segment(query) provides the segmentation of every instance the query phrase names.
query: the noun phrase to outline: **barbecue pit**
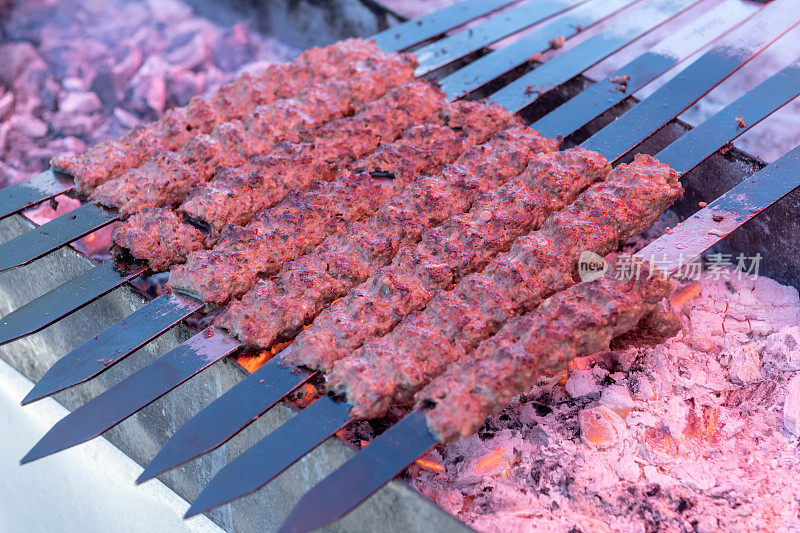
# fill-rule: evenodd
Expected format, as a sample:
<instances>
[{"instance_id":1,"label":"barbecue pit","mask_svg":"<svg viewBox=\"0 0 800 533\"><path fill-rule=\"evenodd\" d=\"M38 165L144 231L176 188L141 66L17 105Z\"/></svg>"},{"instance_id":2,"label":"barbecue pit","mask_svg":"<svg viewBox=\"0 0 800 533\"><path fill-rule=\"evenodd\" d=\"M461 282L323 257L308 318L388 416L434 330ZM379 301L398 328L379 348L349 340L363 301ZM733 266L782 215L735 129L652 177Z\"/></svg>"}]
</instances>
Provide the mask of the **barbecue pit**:
<instances>
[{"instance_id":1,"label":"barbecue pit","mask_svg":"<svg viewBox=\"0 0 800 533\"><path fill-rule=\"evenodd\" d=\"M166 427L170 434L193 414L242 377L241 371L234 363L224 362L200 374L176 391L106 434L109 439L140 463L146 463L164 442ZM70 333L76 331L101 331L143 304L143 300L121 288L41 332L0 349L2 356L33 379L39 376L61 355L81 343ZM288 501L290 493L295 498L322 476L310 480L306 477L321 463L329 471L349 454L341 443L330 441L265 490L235 503L227 510L213 512L212 516L227 527L242 529L280 523L288 509L271 507L265 502ZM727 249L752 255L757 252L777 260L764 263L762 273L787 283L798 284L797 243L792 237L798 229L796 220L790 215L800 201L796 192L784 198L758 219L770 229L769 239L763 239L763 229L751 224L730 237L726 243ZM392 518L398 529L419 526L456 529L460 526L398 482L394 482L377 497L341 522L340 527L385 526L387 508L398 514ZM4 300L9 304L3 315L88 268L88 262L65 248L31 264L3 274ZM689 193L675 211L681 214L693 211L697 201L709 201L762 166L760 162L734 149L724 155L716 154L689 174L683 182ZM279 405L224 447L182 469L169 472L166 477L178 493L191 500L197 493L197 480L206 482L224 458L234 457L288 418L292 411ZM190 330L178 326L146 348L147 357L129 357L94 380L59 395L58 399L73 409L190 336ZM685 124L675 121L642 146L643 151L653 153L686 130ZM30 229L18 216L2 220L3 241ZM584 78L569 83L572 93L588 83ZM48 357L39 356L32 361L30 352L46 353L47 347L55 347ZM701 184L719 184L718 188L704 188ZM259 516L254 509L263 510L268 514Z\"/></svg>"}]
</instances>

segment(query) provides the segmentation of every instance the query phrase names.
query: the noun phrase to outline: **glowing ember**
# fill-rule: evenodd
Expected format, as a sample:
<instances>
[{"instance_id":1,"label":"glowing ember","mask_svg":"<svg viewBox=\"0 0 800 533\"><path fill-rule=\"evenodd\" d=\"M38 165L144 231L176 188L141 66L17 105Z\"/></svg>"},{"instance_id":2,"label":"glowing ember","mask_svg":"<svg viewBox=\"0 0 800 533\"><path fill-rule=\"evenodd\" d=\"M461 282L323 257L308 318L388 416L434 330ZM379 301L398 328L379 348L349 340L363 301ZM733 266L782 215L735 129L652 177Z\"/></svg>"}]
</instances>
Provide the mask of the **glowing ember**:
<instances>
[{"instance_id":1,"label":"glowing ember","mask_svg":"<svg viewBox=\"0 0 800 533\"><path fill-rule=\"evenodd\" d=\"M443 464L439 461L432 459L427 456L415 460L415 464L418 466L426 470L434 472L443 473L445 469Z\"/></svg>"},{"instance_id":2,"label":"glowing ember","mask_svg":"<svg viewBox=\"0 0 800 533\"><path fill-rule=\"evenodd\" d=\"M600 448L606 448L614 445L621 439L624 434L625 428L624 421L618 414L604 406L601 406L581 411L579 418L581 433L585 441Z\"/></svg>"},{"instance_id":3,"label":"glowing ember","mask_svg":"<svg viewBox=\"0 0 800 533\"><path fill-rule=\"evenodd\" d=\"M298 407L304 408L311 404L319 397L319 393L316 387L310 383L305 383L293 392L287 400Z\"/></svg>"},{"instance_id":4,"label":"glowing ember","mask_svg":"<svg viewBox=\"0 0 800 533\"><path fill-rule=\"evenodd\" d=\"M700 283L696 282L692 282L681 287L676 288L673 292L670 298L670 303L674 311L676 312L680 311L687 302L700 293L701 287Z\"/></svg>"},{"instance_id":5,"label":"glowing ember","mask_svg":"<svg viewBox=\"0 0 800 533\"><path fill-rule=\"evenodd\" d=\"M492 474L501 474L508 469L510 463L506 457L507 453L505 449L502 448L489 454L477 461L477 462L472 469L475 474L483 475Z\"/></svg>"}]
</instances>

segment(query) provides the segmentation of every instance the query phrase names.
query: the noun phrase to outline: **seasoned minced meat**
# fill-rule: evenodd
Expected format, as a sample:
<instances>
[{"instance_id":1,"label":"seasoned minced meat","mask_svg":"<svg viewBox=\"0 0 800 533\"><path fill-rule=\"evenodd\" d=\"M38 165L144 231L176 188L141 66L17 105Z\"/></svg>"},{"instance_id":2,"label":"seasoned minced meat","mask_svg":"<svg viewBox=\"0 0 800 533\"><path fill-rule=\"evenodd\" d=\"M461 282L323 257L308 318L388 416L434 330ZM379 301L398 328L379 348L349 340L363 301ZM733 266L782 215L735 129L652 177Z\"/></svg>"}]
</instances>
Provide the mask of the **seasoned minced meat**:
<instances>
[{"instance_id":1,"label":"seasoned minced meat","mask_svg":"<svg viewBox=\"0 0 800 533\"><path fill-rule=\"evenodd\" d=\"M341 297L351 288L367 279L374 270L388 263L398 248L405 244L419 240L423 231L459 212L467 211L476 197L523 172L533 154L557 149L558 144L523 126L517 126L505 131L487 143L471 148L439 175L426 177L410 185L401 193L386 203L371 217L327 238L314 252L284 265L276 277L259 283L239 300L233 300L218 318L219 323L233 332L247 346L269 347L277 341L293 337L301 327L335 299Z\"/></svg>"},{"instance_id":2,"label":"seasoned minced meat","mask_svg":"<svg viewBox=\"0 0 800 533\"><path fill-rule=\"evenodd\" d=\"M151 268L156 271L163 270L176 263L183 262L189 252L199 246L203 246L205 234L196 228L188 224L171 210L164 208L148 208L130 218L131 223L118 226L114 231L113 238L118 247L122 248L134 258L139 258L146 255Z\"/></svg>"},{"instance_id":3,"label":"seasoned minced meat","mask_svg":"<svg viewBox=\"0 0 800 533\"><path fill-rule=\"evenodd\" d=\"M482 272L469 274L450 291L438 291L424 310L412 314L385 336L371 339L352 355L335 363L328 377L329 388L346 392L357 416L368 417L380 416L393 403L409 404L414 393L454 362L464 357L479 343L497 332L504 322L534 308L546 297L570 286L573 282L574 265L580 253L588 249L603 255L616 248L618 243L650 226L669 205L682 194L677 174L667 166L646 155L637 155L633 163L616 167L604 182L594 184L572 204L550 217L539 230L517 239L511 249L492 260Z\"/></svg>"},{"instance_id":4,"label":"seasoned minced meat","mask_svg":"<svg viewBox=\"0 0 800 533\"><path fill-rule=\"evenodd\" d=\"M209 135L200 134L187 140L180 151L172 152L175 159L192 170L192 180L187 180L183 172L174 172L172 164L149 169L157 176L152 179L133 169L98 186L91 194L92 199L104 205L118 207L123 214L132 214L143 208L170 205L180 202L191 189L209 180L218 168L228 168L242 164L248 158L269 152L280 141L299 141L299 131L352 113L363 98L373 100L385 94L387 90L410 80L412 73L402 58L391 56L382 61L370 56L361 63L346 66L336 78L302 88L294 98L278 100L271 104L258 107L253 111L240 119L217 123ZM157 165L160 159L152 155L147 161Z\"/></svg>"},{"instance_id":5,"label":"seasoned minced meat","mask_svg":"<svg viewBox=\"0 0 800 533\"><path fill-rule=\"evenodd\" d=\"M612 167L602 155L579 147L564 151L539 154L533 157L519 180L512 180L478 198L468 213L454 216L440 225L425 231L421 241L401 248L390 265L380 268L364 283L320 313L309 328L301 332L295 340L290 363L317 370L330 370L334 361L341 359L360 347L366 338L386 334L400 321L414 311L423 308L431 299L435 291L450 289L466 275L482 268L497 253L507 250L516 237L537 228L550 214L575 200L579 193L595 181L605 179Z\"/></svg>"},{"instance_id":6,"label":"seasoned minced meat","mask_svg":"<svg viewBox=\"0 0 800 533\"><path fill-rule=\"evenodd\" d=\"M505 113L506 121L501 120L495 106L477 103L444 106L448 111L446 121L458 120L457 130L436 123L440 120L407 129L400 140L380 147L371 154L350 165L356 176L344 171L331 183L317 182L310 189L290 194L274 208L263 211L245 227L227 226L213 250L190 254L186 265L174 267L170 275L170 285L175 289L190 293L208 302L219 304L250 289L261 275L274 275L283 263L309 252L327 236L344 228L346 224L372 214L390 194L395 194L416 178L436 172L455 159L475 142L484 142L515 121L513 115ZM391 187L387 188L377 179L356 175L370 172L374 177L391 176ZM476 113L475 109L484 109L486 113ZM459 118L468 113L467 120Z\"/></svg>"},{"instance_id":7,"label":"seasoned minced meat","mask_svg":"<svg viewBox=\"0 0 800 533\"><path fill-rule=\"evenodd\" d=\"M444 104L441 93L426 82L414 82L389 91L383 98L374 102L352 117L338 119L300 133L301 142L281 145L269 155L253 159L248 167L252 172L230 172L221 175L191 193L180 209L190 217L205 222L217 231L226 224L244 224L258 211L272 205L290 190L300 188L317 179L333 179L338 169L371 152L382 142L392 142L400 136L403 130L413 124L425 123L437 114Z\"/></svg>"},{"instance_id":8,"label":"seasoned minced meat","mask_svg":"<svg viewBox=\"0 0 800 533\"><path fill-rule=\"evenodd\" d=\"M651 277L647 275L626 277L608 275L598 280L572 286L545 300L536 311L510 320L491 338L483 342L464 359L454 364L415 395L417 406L425 410L429 428L440 442L469 437L479 429L487 417L501 411L515 396L528 392L544 370L555 371L562 369L575 357L588 355L608 348L611 339L632 329L668 294L671 284L667 278L657 273ZM650 269L643 265L643 273Z\"/></svg>"}]
</instances>

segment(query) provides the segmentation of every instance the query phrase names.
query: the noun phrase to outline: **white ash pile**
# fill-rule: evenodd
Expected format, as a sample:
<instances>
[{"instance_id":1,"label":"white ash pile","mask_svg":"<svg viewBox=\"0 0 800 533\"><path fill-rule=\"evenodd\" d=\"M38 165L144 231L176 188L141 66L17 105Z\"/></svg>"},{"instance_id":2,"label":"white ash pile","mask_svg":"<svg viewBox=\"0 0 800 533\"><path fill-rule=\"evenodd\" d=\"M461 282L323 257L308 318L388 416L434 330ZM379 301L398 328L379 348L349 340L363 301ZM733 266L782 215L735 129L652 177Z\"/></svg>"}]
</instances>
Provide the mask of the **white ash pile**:
<instances>
[{"instance_id":1,"label":"white ash pile","mask_svg":"<svg viewBox=\"0 0 800 533\"><path fill-rule=\"evenodd\" d=\"M498 416L489 420L476 437L441 447L408 471L412 485L478 531L755 531L800 531L800 453L800 302L797 291L766 278L741 278L730 270L718 274L705 273L700 282L689 285L672 298L685 328L675 338L644 348L642 339L626 339L627 346L576 361L561 375L543 376L537 386Z\"/></svg>"},{"instance_id":2,"label":"white ash pile","mask_svg":"<svg viewBox=\"0 0 800 533\"><path fill-rule=\"evenodd\" d=\"M19 181L48 168L50 158L58 153L81 152L89 145L120 135L136 124L154 120L168 107L186 104L191 97L211 90L234 76L244 65L255 61L286 60L297 54L276 41L253 34L245 22L226 29L193 15L191 9L179 0L39 0L17 1L3 1L0 13L0 187Z\"/></svg>"}]
</instances>

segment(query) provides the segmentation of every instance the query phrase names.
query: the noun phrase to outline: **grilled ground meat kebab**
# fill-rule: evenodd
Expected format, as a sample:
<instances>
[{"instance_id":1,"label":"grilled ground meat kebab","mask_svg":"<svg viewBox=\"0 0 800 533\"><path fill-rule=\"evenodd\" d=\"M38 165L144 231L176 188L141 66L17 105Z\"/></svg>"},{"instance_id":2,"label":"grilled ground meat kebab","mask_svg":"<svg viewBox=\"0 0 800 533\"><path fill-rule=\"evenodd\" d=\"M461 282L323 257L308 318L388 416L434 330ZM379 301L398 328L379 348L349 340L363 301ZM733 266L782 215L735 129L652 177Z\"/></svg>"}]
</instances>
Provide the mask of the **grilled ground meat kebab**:
<instances>
[{"instance_id":1,"label":"grilled ground meat kebab","mask_svg":"<svg viewBox=\"0 0 800 533\"><path fill-rule=\"evenodd\" d=\"M191 294L209 303L220 304L247 291L256 283L259 275L275 275L282 264L309 252L327 236L344 228L346 224L370 215L389 197L401 191L411 182L425 175L439 172L444 165L450 163L472 145L485 142L518 119L499 106L474 102L457 102L446 106L444 120L449 126L434 123L408 128L400 141L385 145L350 166L351 172L343 172L332 182L316 182L306 190L293 192L274 208L263 211L244 227L227 226L213 249L200 251L190 254L185 265L177 265L171 269L169 284L172 289ZM389 188L371 176L392 176Z\"/></svg>"},{"instance_id":2,"label":"grilled ground meat kebab","mask_svg":"<svg viewBox=\"0 0 800 533\"><path fill-rule=\"evenodd\" d=\"M92 147L84 154L73 156L56 156L51 163L54 168L64 170L74 176L79 193L87 194L100 184L132 168L138 167L149 157L159 151L180 149L193 135L210 132L216 124L243 116L258 106L272 103L276 100L293 96L303 87L329 79L338 75L342 66L361 61L373 55L383 54L374 43L356 39L338 42L325 48L311 48L289 63L272 65L260 76L244 75L225 85L209 97L194 97L186 107L170 109L155 123L135 128L122 138L101 143Z\"/></svg>"},{"instance_id":3,"label":"grilled ground meat kebab","mask_svg":"<svg viewBox=\"0 0 800 533\"><path fill-rule=\"evenodd\" d=\"M295 98L279 100L271 104L258 107L245 117L217 124L209 134L191 136L179 151L161 151L150 157L144 164L98 186L91 194L91 199L103 205L119 208L123 214L132 214L146 207L155 207L180 203L191 189L209 180L218 170L242 165L250 158L268 153L277 143L284 141L299 142L301 130L351 114L362 102L369 102L384 95L389 89L406 83L413 78L413 66L404 56L384 54L380 57L371 56L363 61L345 66L336 78L303 88Z\"/></svg>"},{"instance_id":4,"label":"grilled ground meat kebab","mask_svg":"<svg viewBox=\"0 0 800 533\"><path fill-rule=\"evenodd\" d=\"M529 391L543 371L563 369L568 362L577 356L588 355L608 348L611 339L634 328L668 293L671 287L669 280L654 269L654 276L610 276L573 286L545 300L537 310L530 314L515 318L506 323L494 337L481 343L467 358L450 366L447 371L432 381L416 395L417 406L425 409L428 425L435 437L442 442L472 435L479 429L487 417L500 411L516 396ZM648 272L648 267L643 267L641 272Z\"/></svg>"},{"instance_id":5,"label":"grilled ground meat kebab","mask_svg":"<svg viewBox=\"0 0 800 533\"><path fill-rule=\"evenodd\" d=\"M559 143L544 138L532 129L516 125L487 143L472 148L437 176L426 177L408 186L404 192L388 201L371 217L327 238L314 252L284 265L276 278L261 281L239 300L232 301L217 319L218 324L235 334L245 345L253 347L270 347L277 341L290 338L323 308L354 286L366 280L375 269L389 262L397 249L402 245L419 240L424 230L456 213L467 211L476 197L522 172L533 154L557 149Z\"/></svg>"},{"instance_id":6,"label":"grilled ground meat kebab","mask_svg":"<svg viewBox=\"0 0 800 533\"><path fill-rule=\"evenodd\" d=\"M245 166L226 170L182 205L197 219L211 223L214 233L228 223L239 224L249 222L258 210L271 207L293 189L301 189L317 178L333 179L339 167L347 167L355 157L367 154L384 138L391 139L411 123L437 117L443 108L441 93L425 82L415 82L392 90L383 98L368 105L365 114L330 122L340 127L329 129L327 124L304 135L321 141L293 144L285 143L276 151ZM153 211L148 209L136 214L118 227L114 235L115 245L128 251L134 258L148 261L154 270L160 270L184 260L187 253L205 248L215 240L216 234L209 237L185 222L168 208ZM338 144L330 142L331 132L339 132Z\"/></svg>"},{"instance_id":7,"label":"grilled ground meat kebab","mask_svg":"<svg viewBox=\"0 0 800 533\"><path fill-rule=\"evenodd\" d=\"M369 280L320 313L309 328L299 333L286 360L294 365L320 370L330 370L333 362L347 356L371 336L385 334L410 313L424 307L431 299L435 291L450 289L469 273L482 269L493 256L508 249L515 238L537 228L552 213L573 202L583 190L597 180L604 180L612 166L599 154L579 147L564 151L541 154L532 157L521 179L508 182L488 192L476 201L469 213L453 217L437 227L426 230L420 242L400 249L391 264L378 270Z\"/></svg>"},{"instance_id":8,"label":"grilled ground meat kebab","mask_svg":"<svg viewBox=\"0 0 800 533\"><path fill-rule=\"evenodd\" d=\"M650 226L667 207L683 194L677 173L648 155L637 155L633 163L616 167L605 181L593 185L572 204L549 218L539 230L517 239L509 252L497 256L482 272L468 275L451 291L440 291L423 311L412 314L387 335L365 342L364 346L352 355L336 362L328 376L328 386L335 391L346 392L348 399L354 406L353 416L369 418L381 416L391 404L411 404L414 393L454 362L464 358L480 342L496 333L505 321L535 308L544 298L573 284L574 265L581 252L588 250L601 254L609 253L622 241Z\"/></svg>"},{"instance_id":9,"label":"grilled ground meat kebab","mask_svg":"<svg viewBox=\"0 0 800 533\"><path fill-rule=\"evenodd\" d=\"M366 105L364 109L353 117L338 119L300 133L300 143L283 143L267 156L254 159L249 166L225 172L192 192L179 210L195 220L202 221L217 231L227 224L245 224L259 210L272 205L285 194L282 190L298 188L298 184L307 184L316 179L333 179L339 166L365 156L383 143L390 143L400 137L405 128L432 120L446 105L442 92L426 82L416 81L391 90L383 97Z\"/></svg>"}]
</instances>

